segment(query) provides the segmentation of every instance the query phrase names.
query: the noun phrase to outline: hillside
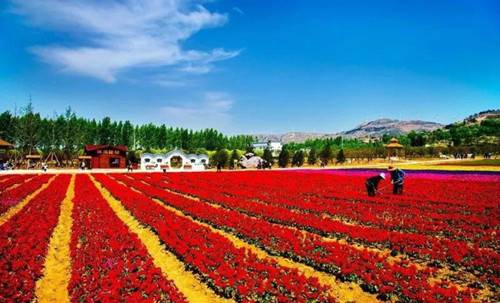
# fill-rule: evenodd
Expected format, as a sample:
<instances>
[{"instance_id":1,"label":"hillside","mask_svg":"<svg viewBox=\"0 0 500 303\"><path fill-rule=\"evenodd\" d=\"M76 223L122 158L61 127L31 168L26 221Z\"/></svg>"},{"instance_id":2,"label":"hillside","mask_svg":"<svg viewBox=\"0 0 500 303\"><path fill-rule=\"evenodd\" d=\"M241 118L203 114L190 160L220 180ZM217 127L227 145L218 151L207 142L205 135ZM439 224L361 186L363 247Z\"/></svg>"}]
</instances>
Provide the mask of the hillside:
<instances>
[{"instance_id":1,"label":"hillside","mask_svg":"<svg viewBox=\"0 0 500 303\"><path fill-rule=\"evenodd\" d=\"M444 126L438 123L418 120L404 121L389 119L378 119L376 120L364 123L350 130L337 133L322 133L300 132L289 132L282 134L261 134L255 135L259 141L280 141L285 144L292 142L303 142L309 139L326 138L333 138L337 136L341 136L349 138L365 138L380 137L385 134L394 135L398 135L405 134L413 130L418 131L431 131Z\"/></svg>"},{"instance_id":2,"label":"hillside","mask_svg":"<svg viewBox=\"0 0 500 303\"><path fill-rule=\"evenodd\" d=\"M500 110L496 109L498 110L489 110L480 112L470 116L464 119L463 122L467 124L478 124L482 121L486 119L491 119L493 118L500 119ZM459 123L463 121L460 121L456 123Z\"/></svg>"},{"instance_id":3,"label":"hillside","mask_svg":"<svg viewBox=\"0 0 500 303\"><path fill-rule=\"evenodd\" d=\"M379 137L385 134L394 135L400 135L408 133L411 131L431 131L443 127L443 125L438 123L418 120L404 121L389 119L380 119L364 123L353 129L339 133L339 135L351 138L356 138Z\"/></svg>"}]
</instances>

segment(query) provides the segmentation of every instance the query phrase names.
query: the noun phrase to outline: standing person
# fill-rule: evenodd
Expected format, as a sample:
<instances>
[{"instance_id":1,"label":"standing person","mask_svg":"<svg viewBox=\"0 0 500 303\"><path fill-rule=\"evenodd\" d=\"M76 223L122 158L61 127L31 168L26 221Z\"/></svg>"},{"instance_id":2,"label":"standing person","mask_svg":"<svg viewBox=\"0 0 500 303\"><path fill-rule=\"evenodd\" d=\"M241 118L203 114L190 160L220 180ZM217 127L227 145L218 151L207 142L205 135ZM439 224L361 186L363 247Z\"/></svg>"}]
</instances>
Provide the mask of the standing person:
<instances>
[{"instance_id":1,"label":"standing person","mask_svg":"<svg viewBox=\"0 0 500 303\"><path fill-rule=\"evenodd\" d=\"M85 170L85 161L82 161L80 167L81 170Z\"/></svg>"},{"instance_id":2,"label":"standing person","mask_svg":"<svg viewBox=\"0 0 500 303\"><path fill-rule=\"evenodd\" d=\"M132 172L133 170L133 166L131 161L129 159L127 166L127 172Z\"/></svg>"},{"instance_id":3,"label":"standing person","mask_svg":"<svg viewBox=\"0 0 500 303\"><path fill-rule=\"evenodd\" d=\"M393 194L398 195L402 195L403 191L403 187L404 183L405 173L403 170L389 166L388 169L391 175L391 182L393 185Z\"/></svg>"},{"instance_id":4,"label":"standing person","mask_svg":"<svg viewBox=\"0 0 500 303\"><path fill-rule=\"evenodd\" d=\"M380 181L385 180L385 173L380 173L379 175L373 176L367 179L365 183L368 195L369 196L375 196L378 190L378 188Z\"/></svg>"},{"instance_id":5,"label":"standing person","mask_svg":"<svg viewBox=\"0 0 500 303\"><path fill-rule=\"evenodd\" d=\"M217 162L217 172L220 172L222 169L222 163L221 162Z\"/></svg>"}]
</instances>

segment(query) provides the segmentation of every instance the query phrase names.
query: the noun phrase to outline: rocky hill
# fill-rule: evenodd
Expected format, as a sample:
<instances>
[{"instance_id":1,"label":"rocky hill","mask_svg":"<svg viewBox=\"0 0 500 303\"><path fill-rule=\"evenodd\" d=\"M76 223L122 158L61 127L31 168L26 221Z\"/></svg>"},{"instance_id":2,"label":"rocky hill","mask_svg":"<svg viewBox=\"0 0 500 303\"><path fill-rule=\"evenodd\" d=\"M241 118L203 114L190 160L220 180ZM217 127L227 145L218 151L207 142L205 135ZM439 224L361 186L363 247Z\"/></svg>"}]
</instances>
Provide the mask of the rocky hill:
<instances>
[{"instance_id":1,"label":"rocky hill","mask_svg":"<svg viewBox=\"0 0 500 303\"><path fill-rule=\"evenodd\" d=\"M364 123L350 130L337 133L320 133L298 132L289 132L282 134L263 134L255 135L259 141L265 142L269 140L274 141L279 141L284 144L292 142L303 142L308 139L325 138L333 138L337 136L342 136L348 138L367 138L380 137L385 134L396 135L405 134L413 130L418 131L431 131L444 126L438 123L418 120L407 121L403 121L391 119L379 119L365 123Z\"/></svg>"},{"instance_id":2,"label":"rocky hill","mask_svg":"<svg viewBox=\"0 0 500 303\"><path fill-rule=\"evenodd\" d=\"M482 120L487 119L491 119L493 118L500 119L500 110L498 109L496 110L488 110L477 113L468 117L463 120L464 123L469 124L477 124L481 122Z\"/></svg>"},{"instance_id":3,"label":"rocky hill","mask_svg":"<svg viewBox=\"0 0 500 303\"><path fill-rule=\"evenodd\" d=\"M438 123L418 120L404 121L389 119L380 119L364 123L353 129L339 133L339 135L351 138L356 138L379 137L385 134L394 135L399 135L408 133L411 131L431 131L443 127L443 125Z\"/></svg>"}]
</instances>

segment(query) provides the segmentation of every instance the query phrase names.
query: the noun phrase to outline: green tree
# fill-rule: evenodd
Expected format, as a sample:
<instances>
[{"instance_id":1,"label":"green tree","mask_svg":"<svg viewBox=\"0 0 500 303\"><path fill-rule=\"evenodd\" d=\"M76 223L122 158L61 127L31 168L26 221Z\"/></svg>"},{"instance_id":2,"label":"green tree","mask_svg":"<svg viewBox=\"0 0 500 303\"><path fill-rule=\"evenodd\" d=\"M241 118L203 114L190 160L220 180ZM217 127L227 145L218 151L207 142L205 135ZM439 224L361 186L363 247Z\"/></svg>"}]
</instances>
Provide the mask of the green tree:
<instances>
[{"instance_id":1,"label":"green tree","mask_svg":"<svg viewBox=\"0 0 500 303\"><path fill-rule=\"evenodd\" d=\"M250 143L246 145L245 148L246 153L254 153L254 148L252 144L253 143Z\"/></svg>"},{"instance_id":2,"label":"green tree","mask_svg":"<svg viewBox=\"0 0 500 303\"><path fill-rule=\"evenodd\" d=\"M318 160L318 153L316 149L317 148L311 148L308 155L307 161L309 165L316 165L316 164Z\"/></svg>"},{"instance_id":3,"label":"green tree","mask_svg":"<svg viewBox=\"0 0 500 303\"><path fill-rule=\"evenodd\" d=\"M284 147L281 151L278 157L278 163L279 167L283 168L287 167L290 161L290 153L288 149Z\"/></svg>"},{"instance_id":4,"label":"green tree","mask_svg":"<svg viewBox=\"0 0 500 303\"><path fill-rule=\"evenodd\" d=\"M119 143L128 147L133 150L135 148L133 145L134 128L131 122L127 120L127 121L124 122L122 127L120 136L121 138Z\"/></svg>"},{"instance_id":5,"label":"green tree","mask_svg":"<svg viewBox=\"0 0 500 303\"><path fill-rule=\"evenodd\" d=\"M98 130L98 136L99 138L98 143L101 144L112 144L112 134L111 123L111 119L110 117L106 117L102 119L103 120L99 123Z\"/></svg>"},{"instance_id":6,"label":"green tree","mask_svg":"<svg viewBox=\"0 0 500 303\"><path fill-rule=\"evenodd\" d=\"M336 159L337 163L344 163L346 160L345 153L344 155L344 150L342 149L341 148L337 154Z\"/></svg>"},{"instance_id":7,"label":"green tree","mask_svg":"<svg viewBox=\"0 0 500 303\"><path fill-rule=\"evenodd\" d=\"M16 135L17 119L8 111L6 111L1 114L0 115L0 138L1 138L13 144L14 144L16 139Z\"/></svg>"},{"instance_id":8,"label":"green tree","mask_svg":"<svg viewBox=\"0 0 500 303\"><path fill-rule=\"evenodd\" d=\"M79 125L78 120L75 113L68 107L65 113L64 118L65 123L64 124L64 128L61 132L62 144L63 153L66 160L70 160L76 153L77 147L78 149L78 144L81 140L79 135L81 134Z\"/></svg>"},{"instance_id":9,"label":"green tree","mask_svg":"<svg viewBox=\"0 0 500 303\"><path fill-rule=\"evenodd\" d=\"M235 167L235 163L237 163L239 159L239 154L237 149L233 149L229 162L229 167L232 169L236 168Z\"/></svg>"},{"instance_id":10,"label":"green tree","mask_svg":"<svg viewBox=\"0 0 500 303\"><path fill-rule=\"evenodd\" d=\"M322 163L322 165L328 165L333 156L333 152L332 147L328 144L324 146L320 153L320 159Z\"/></svg>"},{"instance_id":11,"label":"green tree","mask_svg":"<svg viewBox=\"0 0 500 303\"><path fill-rule=\"evenodd\" d=\"M24 152L29 153L35 152L38 144L39 143L41 119L39 114L34 112L34 109L31 102L22 110L23 115L19 119L18 126L16 130L17 134L17 138L18 144Z\"/></svg>"},{"instance_id":12,"label":"green tree","mask_svg":"<svg viewBox=\"0 0 500 303\"><path fill-rule=\"evenodd\" d=\"M225 149L218 149L214 155L214 161L213 161L216 165L219 164L223 167L226 167L228 163L229 158L229 154L227 150Z\"/></svg>"},{"instance_id":13,"label":"green tree","mask_svg":"<svg viewBox=\"0 0 500 303\"><path fill-rule=\"evenodd\" d=\"M500 137L500 119L488 118L489 119L485 119L480 123L481 129L481 134L489 136L493 136Z\"/></svg>"},{"instance_id":14,"label":"green tree","mask_svg":"<svg viewBox=\"0 0 500 303\"><path fill-rule=\"evenodd\" d=\"M262 158L272 166L274 163L273 153L272 152L269 146L267 146L264 150Z\"/></svg>"},{"instance_id":15,"label":"green tree","mask_svg":"<svg viewBox=\"0 0 500 303\"><path fill-rule=\"evenodd\" d=\"M299 150L295 152L292 159L292 165L295 166L299 167L303 166L303 165L305 161L305 156L303 151L301 150Z\"/></svg>"}]
</instances>

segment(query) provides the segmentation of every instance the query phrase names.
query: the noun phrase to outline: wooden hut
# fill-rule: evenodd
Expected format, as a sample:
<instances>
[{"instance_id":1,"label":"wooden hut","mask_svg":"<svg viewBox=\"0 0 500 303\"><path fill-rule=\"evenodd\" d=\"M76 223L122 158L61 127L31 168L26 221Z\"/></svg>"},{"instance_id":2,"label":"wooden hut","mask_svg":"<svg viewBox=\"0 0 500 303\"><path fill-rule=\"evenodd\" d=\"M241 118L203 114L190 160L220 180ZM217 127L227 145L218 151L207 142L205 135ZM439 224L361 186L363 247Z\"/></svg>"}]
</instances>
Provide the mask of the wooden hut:
<instances>
[{"instance_id":1,"label":"wooden hut","mask_svg":"<svg viewBox=\"0 0 500 303\"><path fill-rule=\"evenodd\" d=\"M127 146L121 145L114 146L110 145L86 145L84 149L85 156L91 156L90 168L126 168L126 155L128 150Z\"/></svg>"}]
</instances>

